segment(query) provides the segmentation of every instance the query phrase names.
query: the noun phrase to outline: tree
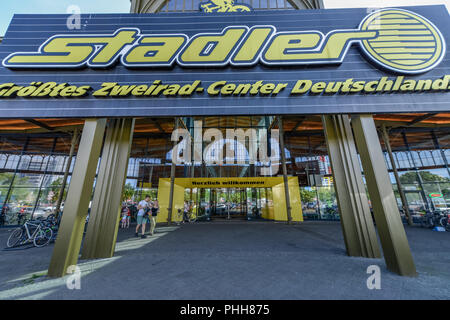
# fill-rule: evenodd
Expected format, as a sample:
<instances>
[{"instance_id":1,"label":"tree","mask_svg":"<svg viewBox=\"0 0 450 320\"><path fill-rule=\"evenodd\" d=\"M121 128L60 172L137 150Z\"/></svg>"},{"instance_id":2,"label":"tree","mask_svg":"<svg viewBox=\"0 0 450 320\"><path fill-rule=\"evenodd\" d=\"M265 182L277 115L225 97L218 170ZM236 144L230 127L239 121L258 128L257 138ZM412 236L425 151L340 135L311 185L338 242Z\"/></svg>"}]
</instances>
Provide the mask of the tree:
<instances>
[{"instance_id":1,"label":"tree","mask_svg":"<svg viewBox=\"0 0 450 320\"><path fill-rule=\"evenodd\" d=\"M314 191L305 189L306 188L300 188L300 194L302 203L307 203L315 201L315 199L316 195Z\"/></svg>"},{"instance_id":2,"label":"tree","mask_svg":"<svg viewBox=\"0 0 450 320\"><path fill-rule=\"evenodd\" d=\"M428 171L419 171L419 173L424 183L425 182L450 182L450 178L445 178L441 176L432 173ZM418 179L417 174L415 171L410 171L400 176L400 181L404 184L413 184L418 183Z\"/></svg>"},{"instance_id":3,"label":"tree","mask_svg":"<svg viewBox=\"0 0 450 320\"><path fill-rule=\"evenodd\" d=\"M333 187L320 187L318 190L320 202L323 204L329 205L333 205L336 200L336 198L335 191Z\"/></svg>"},{"instance_id":4,"label":"tree","mask_svg":"<svg viewBox=\"0 0 450 320\"><path fill-rule=\"evenodd\" d=\"M27 203L30 203L34 201L33 197L36 190L37 189L29 186L29 178L26 176L21 177L18 175L16 175L13 183L11 192L8 199L8 202L18 203L19 201ZM13 179L14 175L13 173L0 173L0 184L8 188Z\"/></svg>"},{"instance_id":5,"label":"tree","mask_svg":"<svg viewBox=\"0 0 450 320\"><path fill-rule=\"evenodd\" d=\"M50 189L53 193L53 195L51 201L53 203L57 202L58 199L60 194L60 191L62 183L62 179L63 178L59 177L51 183L50 188ZM64 190L63 199L65 199L67 191L67 189Z\"/></svg>"},{"instance_id":6,"label":"tree","mask_svg":"<svg viewBox=\"0 0 450 320\"><path fill-rule=\"evenodd\" d=\"M132 185L128 183L124 187L122 195L122 201L130 199L134 196L136 191Z\"/></svg>"},{"instance_id":7,"label":"tree","mask_svg":"<svg viewBox=\"0 0 450 320\"><path fill-rule=\"evenodd\" d=\"M0 173L0 185L3 186L9 186L13 177L13 173L6 172L4 173Z\"/></svg>"}]
</instances>

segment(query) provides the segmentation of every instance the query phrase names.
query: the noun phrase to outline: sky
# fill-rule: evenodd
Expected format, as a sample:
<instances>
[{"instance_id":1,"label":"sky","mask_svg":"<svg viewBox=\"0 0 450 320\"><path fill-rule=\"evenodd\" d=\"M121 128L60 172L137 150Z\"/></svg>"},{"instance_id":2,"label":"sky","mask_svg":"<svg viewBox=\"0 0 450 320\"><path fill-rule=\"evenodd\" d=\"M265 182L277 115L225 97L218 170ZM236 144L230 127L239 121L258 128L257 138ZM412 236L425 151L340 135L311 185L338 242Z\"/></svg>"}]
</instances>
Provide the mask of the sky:
<instances>
[{"instance_id":1,"label":"sky","mask_svg":"<svg viewBox=\"0 0 450 320\"><path fill-rule=\"evenodd\" d=\"M0 35L4 35L14 13L45 13L49 14L54 13L65 14L70 5L76 5L81 9L81 13L130 13L130 0L0 0L1 5L0 16Z\"/></svg>"},{"instance_id":2,"label":"sky","mask_svg":"<svg viewBox=\"0 0 450 320\"><path fill-rule=\"evenodd\" d=\"M400 6L413 6L422 5L445 4L450 13L450 0L323 0L326 8L337 8L341 7L356 8L370 8Z\"/></svg>"},{"instance_id":3,"label":"sky","mask_svg":"<svg viewBox=\"0 0 450 320\"><path fill-rule=\"evenodd\" d=\"M4 35L11 19L14 13L67 13L68 6L76 5L81 9L81 13L128 13L130 10L130 0L1 0L0 23L0 35ZM450 13L450 0L324 0L325 8L352 7L370 7L405 6L434 4L445 4Z\"/></svg>"}]
</instances>

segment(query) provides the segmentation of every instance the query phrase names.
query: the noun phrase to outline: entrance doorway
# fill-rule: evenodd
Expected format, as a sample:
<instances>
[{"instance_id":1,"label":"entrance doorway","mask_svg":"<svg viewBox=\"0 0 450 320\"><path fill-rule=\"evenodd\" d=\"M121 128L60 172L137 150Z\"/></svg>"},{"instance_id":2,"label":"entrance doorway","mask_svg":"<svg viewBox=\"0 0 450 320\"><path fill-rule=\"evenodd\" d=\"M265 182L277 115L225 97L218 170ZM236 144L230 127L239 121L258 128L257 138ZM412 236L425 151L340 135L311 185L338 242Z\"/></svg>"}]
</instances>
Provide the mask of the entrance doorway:
<instances>
[{"instance_id":1,"label":"entrance doorway","mask_svg":"<svg viewBox=\"0 0 450 320\"><path fill-rule=\"evenodd\" d=\"M201 212L204 212L210 220L219 219L231 219L248 220L261 219L263 210L266 206L266 193L263 188L204 188L197 192L197 197L192 205L195 207L199 207Z\"/></svg>"},{"instance_id":2,"label":"entrance doorway","mask_svg":"<svg viewBox=\"0 0 450 320\"><path fill-rule=\"evenodd\" d=\"M177 213L183 211L187 201L190 205L198 220L225 219L244 219L249 220L262 218L268 220L287 221L285 188L283 177L246 177L242 178L175 178L173 184L173 200L171 221L181 220L181 215ZM291 207L292 221L303 221L299 186L297 177L288 177L289 198ZM158 197L160 208L160 213L157 218L157 222L168 222L169 197L171 185L171 180L167 178L160 178L158 185Z\"/></svg>"}]
</instances>

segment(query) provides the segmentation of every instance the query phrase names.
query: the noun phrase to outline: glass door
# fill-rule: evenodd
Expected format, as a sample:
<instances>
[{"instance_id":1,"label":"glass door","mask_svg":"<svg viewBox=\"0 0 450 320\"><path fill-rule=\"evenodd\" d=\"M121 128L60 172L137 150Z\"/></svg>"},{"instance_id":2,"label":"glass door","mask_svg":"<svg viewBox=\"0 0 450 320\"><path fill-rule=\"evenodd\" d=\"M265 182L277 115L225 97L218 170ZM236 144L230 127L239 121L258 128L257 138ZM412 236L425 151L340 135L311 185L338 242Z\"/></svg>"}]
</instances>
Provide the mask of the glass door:
<instances>
[{"instance_id":1,"label":"glass door","mask_svg":"<svg viewBox=\"0 0 450 320\"><path fill-rule=\"evenodd\" d=\"M420 191L412 190L405 190L404 192L406 197L409 209L412 213L414 215L420 215L420 214L425 212L426 208L426 204Z\"/></svg>"}]
</instances>

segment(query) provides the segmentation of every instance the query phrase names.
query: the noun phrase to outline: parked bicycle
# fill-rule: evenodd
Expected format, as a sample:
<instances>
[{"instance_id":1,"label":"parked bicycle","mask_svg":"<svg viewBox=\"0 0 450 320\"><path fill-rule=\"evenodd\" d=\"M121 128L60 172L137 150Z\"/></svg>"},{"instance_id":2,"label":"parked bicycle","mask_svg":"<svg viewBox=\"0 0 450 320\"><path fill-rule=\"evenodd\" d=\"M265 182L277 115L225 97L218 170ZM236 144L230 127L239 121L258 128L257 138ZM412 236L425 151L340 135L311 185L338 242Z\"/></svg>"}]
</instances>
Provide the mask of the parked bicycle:
<instances>
[{"instance_id":1,"label":"parked bicycle","mask_svg":"<svg viewBox=\"0 0 450 320\"><path fill-rule=\"evenodd\" d=\"M177 220L182 220L178 222L178 226L179 225L182 223L188 222L188 223L197 221L196 220L196 219L191 211L185 212L181 209L178 209Z\"/></svg>"},{"instance_id":2,"label":"parked bicycle","mask_svg":"<svg viewBox=\"0 0 450 320\"><path fill-rule=\"evenodd\" d=\"M439 220L441 226L443 226L446 230L450 232L450 214L445 214L442 218L441 216L440 222Z\"/></svg>"},{"instance_id":3,"label":"parked bicycle","mask_svg":"<svg viewBox=\"0 0 450 320\"><path fill-rule=\"evenodd\" d=\"M177 216L179 221L178 224L179 225L182 223L194 223L200 220L204 220L208 222L209 218L208 214L201 214L199 215L192 210L190 210L187 212L183 212L182 209L178 209L178 213Z\"/></svg>"},{"instance_id":4,"label":"parked bicycle","mask_svg":"<svg viewBox=\"0 0 450 320\"><path fill-rule=\"evenodd\" d=\"M46 219L41 222L47 227L51 228L53 233L51 241L57 240L56 239L58 232L60 221L61 216L60 215L58 219L54 214L50 214Z\"/></svg>"},{"instance_id":5,"label":"parked bicycle","mask_svg":"<svg viewBox=\"0 0 450 320\"><path fill-rule=\"evenodd\" d=\"M7 241L7 247L10 248L17 246L22 245L29 243L33 243L34 247L42 247L49 244L53 237L53 231L50 226L51 222L50 220L29 220L23 225L17 228L12 232Z\"/></svg>"},{"instance_id":6,"label":"parked bicycle","mask_svg":"<svg viewBox=\"0 0 450 320\"><path fill-rule=\"evenodd\" d=\"M445 216L442 212L436 211L431 211L427 210L423 216L421 218L420 223L421 227L432 228L436 226L445 226L443 225Z\"/></svg>"}]
</instances>

